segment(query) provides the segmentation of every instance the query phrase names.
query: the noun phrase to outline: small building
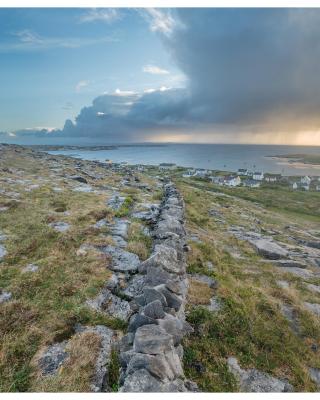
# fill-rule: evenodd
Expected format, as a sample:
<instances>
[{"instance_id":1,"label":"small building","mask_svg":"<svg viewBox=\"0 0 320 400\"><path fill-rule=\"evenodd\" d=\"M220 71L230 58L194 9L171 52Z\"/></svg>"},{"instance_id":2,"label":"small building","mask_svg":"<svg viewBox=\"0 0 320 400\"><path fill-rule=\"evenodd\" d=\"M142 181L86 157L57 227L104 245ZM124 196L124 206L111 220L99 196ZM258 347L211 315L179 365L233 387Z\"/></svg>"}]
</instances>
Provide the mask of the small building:
<instances>
[{"instance_id":1,"label":"small building","mask_svg":"<svg viewBox=\"0 0 320 400\"><path fill-rule=\"evenodd\" d=\"M199 168L201 169L196 169L194 173L194 176L199 177L206 177L208 175L208 171L207 169Z\"/></svg>"},{"instance_id":2,"label":"small building","mask_svg":"<svg viewBox=\"0 0 320 400\"><path fill-rule=\"evenodd\" d=\"M160 163L159 166L160 170L172 170L176 168L176 164L172 163Z\"/></svg>"},{"instance_id":3,"label":"small building","mask_svg":"<svg viewBox=\"0 0 320 400\"><path fill-rule=\"evenodd\" d=\"M320 185L316 185L315 189L316 191L320 191Z\"/></svg>"},{"instance_id":4,"label":"small building","mask_svg":"<svg viewBox=\"0 0 320 400\"><path fill-rule=\"evenodd\" d=\"M212 182L212 183L220 185L223 185L224 177L222 176L211 176L210 178Z\"/></svg>"},{"instance_id":5,"label":"small building","mask_svg":"<svg viewBox=\"0 0 320 400\"><path fill-rule=\"evenodd\" d=\"M223 183L225 186L229 186L233 187L238 186L241 184L241 180L239 176L234 176L230 175L232 176L225 176L223 182Z\"/></svg>"},{"instance_id":6,"label":"small building","mask_svg":"<svg viewBox=\"0 0 320 400\"><path fill-rule=\"evenodd\" d=\"M310 185L311 181L311 178L309 176L308 176L301 177L301 181L300 179L301 184Z\"/></svg>"},{"instance_id":7,"label":"small building","mask_svg":"<svg viewBox=\"0 0 320 400\"><path fill-rule=\"evenodd\" d=\"M264 177L264 176L263 172L256 172L258 171L254 172L252 177L254 181L255 180L258 181L262 181Z\"/></svg>"},{"instance_id":8,"label":"small building","mask_svg":"<svg viewBox=\"0 0 320 400\"><path fill-rule=\"evenodd\" d=\"M292 189L295 190L299 187L298 186L297 182L293 182L292 185Z\"/></svg>"},{"instance_id":9,"label":"small building","mask_svg":"<svg viewBox=\"0 0 320 400\"><path fill-rule=\"evenodd\" d=\"M238 170L237 174L241 176L247 176L248 174L248 169L245 169L242 168L238 169Z\"/></svg>"},{"instance_id":10,"label":"small building","mask_svg":"<svg viewBox=\"0 0 320 400\"><path fill-rule=\"evenodd\" d=\"M280 181L281 177L281 174L265 174L264 179L267 182L272 183Z\"/></svg>"},{"instance_id":11,"label":"small building","mask_svg":"<svg viewBox=\"0 0 320 400\"><path fill-rule=\"evenodd\" d=\"M261 181L256 180L252 179L248 179L243 182L243 184L244 186L252 188L259 188L261 184Z\"/></svg>"},{"instance_id":12,"label":"small building","mask_svg":"<svg viewBox=\"0 0 320 400\"><path fill-rule=\"evenodd\" d=\"M306 183L300 183L299 187L301 190L308 191L310 190L310 185Z\"/></svg>"},{"instance_id":13,"label":"small building","mask_svg":"<svg viewBox=\"0 0 320 400\"><path fill-rule=\"evenodd\" d=\"M195 170L194 169L190 169L186 171L182 174L182 177L187 178L194 176L195 172Z\"/></svg>"}]
</instances>

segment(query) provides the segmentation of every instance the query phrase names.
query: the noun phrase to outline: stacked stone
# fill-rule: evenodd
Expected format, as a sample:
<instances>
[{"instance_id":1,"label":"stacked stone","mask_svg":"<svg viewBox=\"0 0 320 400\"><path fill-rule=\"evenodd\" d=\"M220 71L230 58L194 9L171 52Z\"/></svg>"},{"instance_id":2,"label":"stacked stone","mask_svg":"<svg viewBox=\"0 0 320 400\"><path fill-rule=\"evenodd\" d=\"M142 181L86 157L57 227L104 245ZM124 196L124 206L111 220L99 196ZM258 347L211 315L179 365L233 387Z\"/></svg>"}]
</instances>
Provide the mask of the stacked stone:
<instances>
[{"instance_id":1,"label":"stacked stone","mask_svg":"<svg viewBox=\"0 0 320 400\"><path fill-rule=\"evenodd\" d=\"M190 326L185 320L184 310L188 285L186 270L185 249L184 208L183 200L177 190L171 182L164 186L164 199L160 209L158 220L153 229L154 247L151 257L139 265L139 275L143 277L143 285L140 291L132 300L131 305L135 311L129 320L128 334L123 337L120 344L121 375L120 380L120 392L175 392L196 390L195 385L185 379L182 366L183 349L181 345L181 341L184 335L192 330Z\"/></svg>"}]
</instances>

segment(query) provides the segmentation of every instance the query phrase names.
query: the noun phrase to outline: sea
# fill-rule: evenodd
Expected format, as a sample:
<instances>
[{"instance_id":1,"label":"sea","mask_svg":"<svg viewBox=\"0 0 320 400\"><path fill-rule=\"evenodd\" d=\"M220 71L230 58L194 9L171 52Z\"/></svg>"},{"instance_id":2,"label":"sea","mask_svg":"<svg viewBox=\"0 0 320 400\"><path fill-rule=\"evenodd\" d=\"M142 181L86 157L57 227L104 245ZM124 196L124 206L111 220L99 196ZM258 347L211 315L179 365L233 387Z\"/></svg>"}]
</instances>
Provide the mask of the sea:
<instances>
[{"instance_id":1,"label":"sea","mask_svg":"<svg viewBox=\"0 0 320 400\"><path fill-rule=\"evenodd\" d=\"M121 162L131 164L156 165L163 163L174 163L179 166L194 168L203 168L213 170L237 171L240 168L246 168L250 170L274 173L280 173L283 175L305 175L320 176L320 165L311 165L300 163L291 163L284 159L272 158L279 155L290 154L316 154L320 155L320 146L313 146L254 145L214 144L152 144L118 145L113 148L105 150L76 149L64 149L52 151L48 151L48 153L66 155L82 159L103 161L110 160L117 163Z\"/></svg>"}]
</instances>

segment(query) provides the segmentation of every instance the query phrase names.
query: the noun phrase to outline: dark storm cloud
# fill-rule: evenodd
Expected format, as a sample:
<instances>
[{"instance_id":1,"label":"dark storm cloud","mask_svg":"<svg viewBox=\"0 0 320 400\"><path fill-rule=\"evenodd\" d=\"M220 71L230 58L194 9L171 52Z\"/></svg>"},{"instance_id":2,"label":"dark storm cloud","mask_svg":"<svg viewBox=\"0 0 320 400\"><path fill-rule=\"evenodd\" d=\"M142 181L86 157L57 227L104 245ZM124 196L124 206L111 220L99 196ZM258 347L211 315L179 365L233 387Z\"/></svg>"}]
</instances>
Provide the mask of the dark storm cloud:
<instances>
[{"instance_id":1,"label":"dark storm cloud","mask_svg":"<svg viewBox=\"0 0 320 400\"><path fill-rule=\"evenodd\" d=\"M177 9L171 13L178 23L163 34L161 38L176 64L188 78L188 88L157 91L141 95L121 92L97 97L91 106L83 108L74 123L67 121L63 130L52 133L53 135L104 138L112 140L143 140L157 132L170 131L178 132L187 128L214 132L216 126L220 131L231 126L243 132L247 129L258 131L292 131L319 127L320 91L320 10L316 9Z\"/></svg>"}]
</instances>

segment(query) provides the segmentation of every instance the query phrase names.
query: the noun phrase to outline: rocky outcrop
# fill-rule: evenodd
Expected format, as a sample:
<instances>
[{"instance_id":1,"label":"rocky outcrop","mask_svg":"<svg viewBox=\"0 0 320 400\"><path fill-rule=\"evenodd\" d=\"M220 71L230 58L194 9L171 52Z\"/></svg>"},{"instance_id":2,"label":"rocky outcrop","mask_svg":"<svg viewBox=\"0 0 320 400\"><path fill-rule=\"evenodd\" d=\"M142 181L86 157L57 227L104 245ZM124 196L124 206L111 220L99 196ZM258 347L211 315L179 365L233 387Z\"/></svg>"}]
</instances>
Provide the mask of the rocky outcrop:
<instances>
[{"instance_id":1,"label":"rocky outcrop","mask_svg":"<svg viewBox=\"0 0 320 400\"><path fill-rule=\"evenodd\" d=\"M121 367L120 386L120 392L182 392L195 390L195 385L185 379L182 366L183 350L181 344L182 337L193 329L185 320L184 310L188 285L185 256L184 202L174 186L170 183L164 186L164 199L159 211L159 215L152 232L154 243L153 251L149 259L139 264L137 274L132 278L125 292L131 299L131 308L135 311L129 321L128 334L123 337L119 346Z\"/></svg>"}]
</instances>

